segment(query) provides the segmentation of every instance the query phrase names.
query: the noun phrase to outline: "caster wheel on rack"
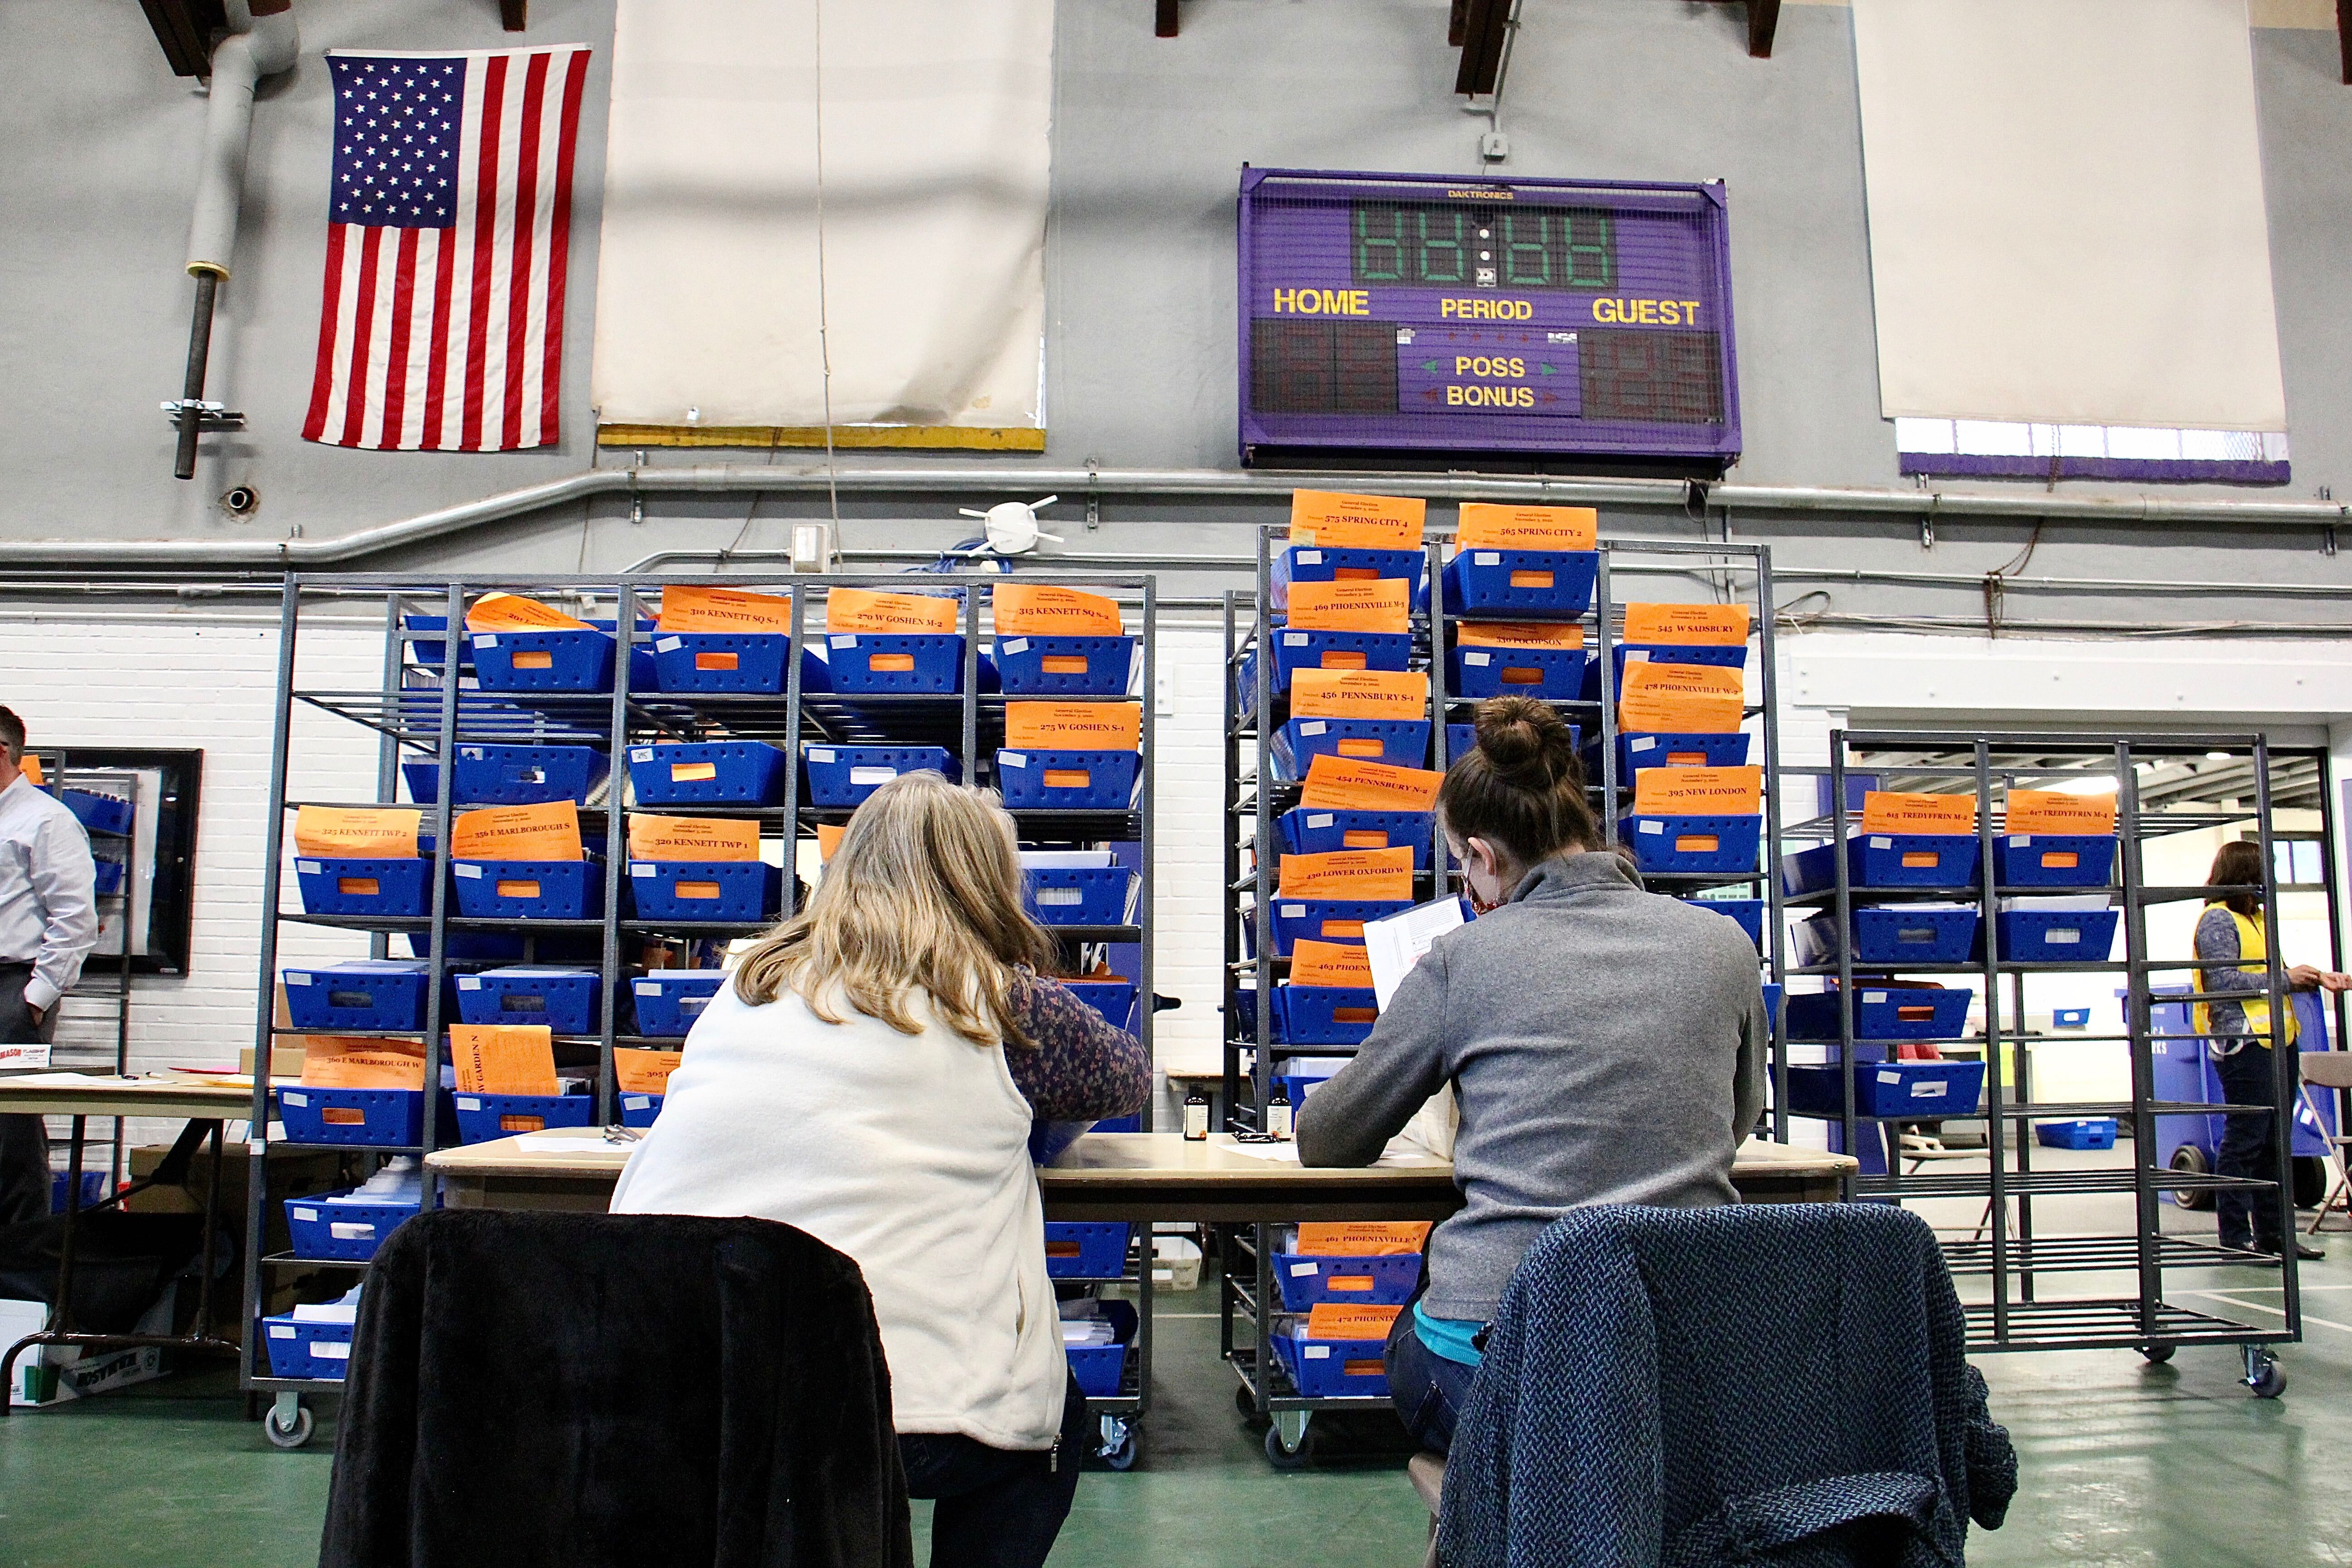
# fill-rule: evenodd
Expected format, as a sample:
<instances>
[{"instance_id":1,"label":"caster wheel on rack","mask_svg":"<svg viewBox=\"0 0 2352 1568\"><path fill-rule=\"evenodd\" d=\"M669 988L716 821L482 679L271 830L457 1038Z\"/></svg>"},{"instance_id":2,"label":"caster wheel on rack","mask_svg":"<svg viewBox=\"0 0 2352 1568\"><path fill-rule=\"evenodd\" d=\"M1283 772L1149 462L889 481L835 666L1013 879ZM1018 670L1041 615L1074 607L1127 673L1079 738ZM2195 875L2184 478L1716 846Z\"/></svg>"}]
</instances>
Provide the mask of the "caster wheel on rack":
<instances>
[{"instance_id":1,"label":"caster wheel on rack","mask_svg":"<svg viewBox=\"0 0 2352 1568\"><path fill-rule=\"evenodd\" d=\"M2248 1345L2244 1350L2246 1373L2242 1380L2257 1398L2276 1399L2282 1395L2287 1385L2287 1377L2272 1353Z\"/></svg>"},{"instance_id":2,"label":"caster wheel on rack","mask_svg":"<svg viewBox=\"0 0 2352 1568\"><path fill-rule=\"evenodd\" d=\"M2173 1358L2176 1347L2169 1344L2147 1344L2137 1347L2146 1360L2152 1364L2163 1364L2170 1362Z\"/></svg>"},{"instance_id":3,"label":"caster wheel on rack","mask_svg":"<svg viewBox=\"0 0 2352 1568\"><path fill-rule=\"evenodd\" d=\"M1265 1446L1267 1460L1276 1470L1294 1471L1305 1469L1312 1464L1316 1436L1311 1427L1301 1432L1295 1446L1286 1444L1280 1423L1270 1426L1265 1434Z\"/></svg>"},{"instance_id":4,"label":"caster wheel on rack","mask_svg":"<svg viewBox=\"0 0 2352 1568\"><path fill-rule=\"evenodd\" d=\"M2192 1175L2209 1174L2210 1167L2203 1152L2194 1144L2184 1144L2174 1152L2169 1163L2171 1171ZM2213 1207L2215 1200L2213 1191L2202 1189L2176 1189L2171 1195L2178 1207L2194 1211L2207 1210Z\"/></svg>"},{"instance_id":5,"label":"caster wheel on rack","mask_svg":"<svg viewBox=\"0 0 2352 1568\"><path fill-rule=\"evenodd\" d=\"M1234 1403L1238 1414L1255 1422L1258 1417L1254 1394L1248 1386L1244 1384L1235 1387Z\"/></svg>"},{"instance_id":6,"label":"caster wheel on rack","mask_svg":"<svg viewBox=\"0 0 2352 1568\"><path fill-rule=\"evenodd\" d=\"M315 1425L313 1411L298 1404L293 1406L289 1418L282 1408L274 1405L264 1415L265 1433L271 1446L283 1450L297 1449L307 1445L313 1435Z\"/></svg>"},{"instance_id":7,"label":"caster wheel on rack","mask_svg":"<svg viewBox=\"0 0 2352 1568\"><path fill-rule=\"evenodd\" d=\"M1100 1441L1097 1457L1111 1470L1123 1472L1132 1468L1138 1458L1139 1447L1137 1432L1133 1425L1118 1417L1105 1416L1100 1419Z\"/></svg>"}]
</instances>

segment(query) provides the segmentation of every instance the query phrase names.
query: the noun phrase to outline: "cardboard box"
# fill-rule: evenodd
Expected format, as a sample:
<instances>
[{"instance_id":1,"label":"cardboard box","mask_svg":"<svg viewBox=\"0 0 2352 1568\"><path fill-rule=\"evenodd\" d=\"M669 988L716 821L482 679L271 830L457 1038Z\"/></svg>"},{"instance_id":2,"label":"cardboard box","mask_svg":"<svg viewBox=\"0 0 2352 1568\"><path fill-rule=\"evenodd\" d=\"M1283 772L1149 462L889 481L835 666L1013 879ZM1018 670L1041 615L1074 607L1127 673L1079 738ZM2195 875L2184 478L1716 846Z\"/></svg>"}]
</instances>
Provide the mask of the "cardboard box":
<instances>
[{"instance_id":1,"label":"cardboard box","mask_svg":"<svg viewBox=\"0 0 2352 1568\"><path fill-rule=\"evenodd\" d=\"M18 1359L16 1377L6 1393L11 1408L50 1406L156 1379L164 1374L161 1347L98 1351L68 1346L50 1346ZM10 1345L47 1326L49 1310L46 1302L0 1299L0 1345ZM171 1332L175 1294L168 1293L134 1327L135 1332L159 1334Z\"/></svg>"}]
</instances>

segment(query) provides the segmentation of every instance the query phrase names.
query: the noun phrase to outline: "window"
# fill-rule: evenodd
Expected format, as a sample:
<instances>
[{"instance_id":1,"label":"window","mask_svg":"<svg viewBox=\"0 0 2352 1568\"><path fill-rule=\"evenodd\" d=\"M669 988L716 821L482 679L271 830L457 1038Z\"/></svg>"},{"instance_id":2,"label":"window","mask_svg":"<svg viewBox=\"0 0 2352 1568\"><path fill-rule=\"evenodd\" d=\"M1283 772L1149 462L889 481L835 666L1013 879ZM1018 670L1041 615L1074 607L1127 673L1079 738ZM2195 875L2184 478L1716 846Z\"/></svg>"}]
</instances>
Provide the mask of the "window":
<instances>
[{"instance_id":1,"label":"window","mask_svg":"<svg viewBox=\"0 0 2352 1568\"><path fill-rule=\"evenodd\" d=\"M2147 482L2283 484L2291 479L2286 435L2273 433L1897 417L1895 422L1902 473L1930 476L2107 479Z\"/></svg>"}]
</instances>

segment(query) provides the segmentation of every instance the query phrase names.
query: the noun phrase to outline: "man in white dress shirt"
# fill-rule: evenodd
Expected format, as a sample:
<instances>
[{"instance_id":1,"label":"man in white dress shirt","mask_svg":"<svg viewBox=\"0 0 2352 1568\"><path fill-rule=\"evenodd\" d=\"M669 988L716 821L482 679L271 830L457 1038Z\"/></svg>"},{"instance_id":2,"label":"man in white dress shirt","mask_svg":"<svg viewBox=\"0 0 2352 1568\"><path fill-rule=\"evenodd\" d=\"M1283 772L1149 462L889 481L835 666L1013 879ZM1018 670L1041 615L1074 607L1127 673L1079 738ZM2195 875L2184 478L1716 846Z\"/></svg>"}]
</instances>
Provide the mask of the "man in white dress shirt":
<instances>
[{"instance_id":1,"label":"man in white dress shirt","mask_svg":"<svg viewBox=\"0 0 2352 1568\"><path fill-rule=\"evenodd\" d=\"M0 1045L42 1043L53 1036L59 998L74 986L97 937L93 856L81 824L62 804L36 786L22 770L27 731L16 713L0 706ZM44 1122L36 1115L0 1115L0 1226L40 1219L50 1213L50 1178Z\"/></svg>"}]
</instances>

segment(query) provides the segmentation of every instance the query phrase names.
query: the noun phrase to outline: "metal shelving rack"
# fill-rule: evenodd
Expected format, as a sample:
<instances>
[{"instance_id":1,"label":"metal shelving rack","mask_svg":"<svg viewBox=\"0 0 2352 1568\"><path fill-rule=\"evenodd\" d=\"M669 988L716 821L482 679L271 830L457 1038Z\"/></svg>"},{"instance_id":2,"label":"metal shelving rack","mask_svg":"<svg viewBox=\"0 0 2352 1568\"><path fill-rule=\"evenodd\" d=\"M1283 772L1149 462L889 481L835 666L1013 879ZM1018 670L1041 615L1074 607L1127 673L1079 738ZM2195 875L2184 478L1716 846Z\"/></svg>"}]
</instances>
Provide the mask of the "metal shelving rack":
<instances>
[{"instance_id":1,"label":"metal shelving rack","mask_svg":"<svg viewBox=\"0 0 2352 1568\"><path fill-rule=\"evenodd\" d=\"M2277 1052L2276 1169L2263 1180L2171 1169L2158 1164L2157 1117L2209 1114L2221 1107L2156 1098L2152 984L2163 974L2187 984L2198 963L2151 956L2146 913L2155 905L2209 898L2205 886L2149 886L2142 866L2147 839L2200 828L2252 824L2266 870L2259 893L2269 931L2279 931L2270 747L2259 735L1965 735L1835 731L1832 734L1827 814L1790 827L1791 838L1843 844L1849 825L1848 775L1898 777L1906 787L1975 797L1980 864L1973 882L1943 888L1853 889L1843 854L1836 855L1833 888L1789 899L1791 907L1833 910L1841 931L1851 932L1855 908L1926 901L1972 905L1979 912L1980 956L1960 963L1857 964L1850 940L1840 942L1835 960L1791 971L1833 980L1842 997L1839 1041L1820 1047L1833 1063L1853 1060L1856 976L1972 977L1982 983L1982 1034L1939 1043L1982 1048L1987 1069L1980 1111L1987 1144L1984 1169L1944 1173L1905 1173L1900 1148L1890 1150L1885 1173L1848 1177L1849 1197L1897 1202L1931 1198L1983 1199L1984 1219L1969 1239L1943 1243L1953 1274L1989 1281L1989 1299L1966 1302L1970 1349L1994 1351L2127 1347L2163 1362L2180 1345L2234 1343L2242 1348L2247 1384L2266 1396L2284 1386L2267 1345L2300 1339L2300 1297L2294 1263L2162 1232L2162 1198L2241 1188L2278 1205L2282 1235L2294 1237L2287 1053ZM2097 889L2011 886L1999 883L1995 843L2005 789L2042 787L2087 775L2117 781L2116 879ZM2120 1034L2067 1034L2069 1043L2126 1047L2133 1090L2127 1100L2065 1104L2033 1100L2030 1052L2003 1047L2026 1040L2023 982L2034 974L2113 974L2124 988ZM2002 898L2101 893L2119 906L2124 959L2063 963L2011 962L1993 934ZM2225 753L2251 763L2252 808L2212 813L2142 810L2140 771L2157 761ZM2169 1299L2164 1270L2224 1267L2282 1268L2282 1321L2266 1325L2238 1321ZM2036 1167L2031 1121L2113 1116L2128 1125L2130 1168ZM2132 1224L2109 1235L2037 1235L2034 1199L2102 1194L2132 1199ZM2132 1276L2129 1294L2051 1297L2042 1277L2101 1272ZM1852 1072L1846 1073L1839 1125L1846 1150L1917 1115L1878 1118L1857 1114ZM2285 998L2283 960L2271 952L2268 996L2276 1019ZM2164 1032L2164 1040L2207 1038Z\"/></svg>"},{"instance_id":2,"label":"metal shelving rack","mask_svg":"<svg viewBox=\"0 0 2352 1568\"><path fill-rule=\"evenodd\" d=\"M803 741L940 745L957 759L965 780L990 784L1004 736L1006 696L978 690L985 589L994 582L1052 583L1105 593L1137 619L1141 687L1124 698L1054 697L1055 700L1139 701L1143 762L1139 794L1132 810L1013 810L1024 844L1135 844L1140 887L1133 924L1051 927L1076 973L1115 944L1137 947L1138 1031L1151 1051L1157 587L1155 577L1023 572L1018 576L830 574L728 578L725 585L786 596L796 651L831 587L960 595L965 653L961 693L938 695L803 693L796 653L782 694L670 693L632 689L632 659L616 656L611 693L482 692L474 683L460 652L466 605L493 589L566 600L585 618L632 627L631 645L650 643L651 605L666 581L707 584L709 579L560 574L462 578L289 574L282 593L257 1017L257 1064L275 1037L314 1032L277 1026L272 1014L280 926L288 923L367 931L371 956L388 956L392 936L404 935L432 964L425 1034L427 1084L436 1083L446 1058L444 1000L452 934L497 931L523 938L523 962L596 963L603 977L600 1028L594 1035L555 1037L559 1071L595 1076L600 1125L615 1124L614 1047L677 1048L677 1040L621 1034L623 986L649 944L731 942L772 924L625 919L626 749L632 742L761 740L792 756L781 805L656 808L759 820L782 841L786 913L805 895L794 870L819 826L842 823L850 814L804 803L799 758ZM447 883L452 819L467 803L452 798L455 747L466 742L590 744L612 759L606 783L580 811L583 839L604 854L604 916L592 921L470 920L456 915ZM436 763L436 798L418 803L437 858L430 914L411 919L313 916L282 907L290 813L301 805L397 804L403 761ZM317 801L289 792L290 733L297 707L332 714L374 733L378 751L373 802ZM382 679L373 690L310 689L295 683L305 606L369 603L383 614ZM302 1396L339 1391L340 1382L269 1376L253 1327L262 1313L266 1280L283 1269L363 1272L366 1266L262 1254L247 1248L245 1390L274 1398L271 1436L309 1434ZM1133 1457L1134 1427L1148 1409L1152 1340L1150 1226L1137 1226L1125 1276L1136 1289L1138 1326L1118 1395L1088 1400L1112 1463ZM247 1235L264 1236L265 1163L271 1141L263 1077L256 1073ZM451 1140L436 1096L428 1096L422 1143L409 1147L319 1145L354 1154L425 1155ZM541 941L593 939L596 956L541 955ZM417 642L440 644L436 663L415 656ZM412 626L410 616L437 617L438 626ZM434 1203L436 1184L426 1171L425 1203Z\"/></svg>"},{"instance_id":3,"label":"metal shelving rack","mask_svg":"<svg viewBox=\"0 0 2352 1568\"><path fill-rule=\"evenodd\" d=\"M1280 815L1297 804L1301 784L1271 779L1265 741L1283 720L1287 703L1274 692L1270 641L1273 561L1288 531L1270 525L1258 530L1255 591L1225 593L1223 872L1226 895L1222 1105L1231 1131L1259 1128L1276 1060L1297 1057L1345 1058L1355 1047L1274 1043L1267 1008L1288 961L1272 955L1271 913ZM1616 846L1620 813L1632 809L1633 784L1618 776L1614 647L1624 618L1612 587L1627 579L1668 578L1685 596L1701 587L1715 603L1740 598L1749 605L1759 700L1745 708L1765 780L1762 845L1779 843L1781 815L1770 549L1759 543L1601 540L1591 607L1580 622L1599 659L1600 698L1553 701L1600 759L1586 785L1608 847ZM1259 1359L1276 1313L1260 1308L1273 1300L1271 1226L1221 1227L1221 1351L1238 1374L1236 1403L1244 1415L1267 1423L1267 1456L1279 1467L1307 1463L1316 1412L1388 1409L1382 1397L1312 1398L1262 1373ZM1447 690L1446 627L1462 616L1445 606L1444 574L1448 537L1432 535L1424 545L1428 609L1410 616L1411 668L1430 676L1433 765L1442 773L1450 761L1446 721L1467 722L1477 700ZM1766 904L1761 977L1779 985L1787 968L1780 879L1769 872L1768 847L1749 873L1645 876L1653 889L1691 899L1711 891L1743 893ZM1460 889L1440 831L1433 826L1432 871L1415 873L1416 901ZM1767 1130L1776 1141L1787 1141L1785 1055L1776 1036L1771 1056L1772 1107ZM1250 955L1245 933L1265 933Z\"/></svg>"}]
</instances>

